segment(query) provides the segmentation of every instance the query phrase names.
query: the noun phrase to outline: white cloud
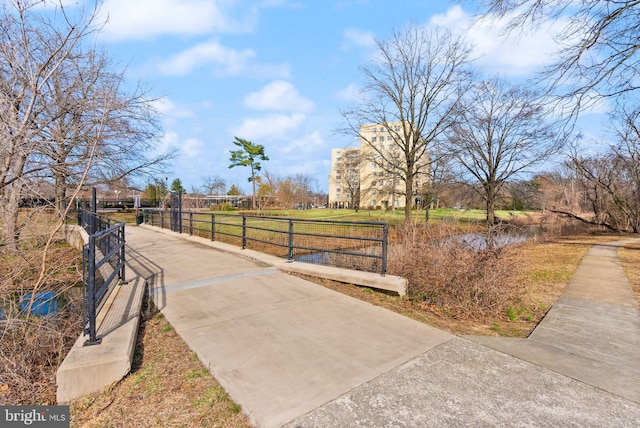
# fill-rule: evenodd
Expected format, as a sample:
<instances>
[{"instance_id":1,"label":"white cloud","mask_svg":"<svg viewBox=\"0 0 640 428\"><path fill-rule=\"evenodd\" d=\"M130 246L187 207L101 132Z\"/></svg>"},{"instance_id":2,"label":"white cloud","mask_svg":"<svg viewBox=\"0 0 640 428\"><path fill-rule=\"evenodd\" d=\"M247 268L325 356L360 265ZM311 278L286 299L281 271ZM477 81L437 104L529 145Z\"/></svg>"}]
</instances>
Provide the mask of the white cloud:
<instances>
[{"instance_id":1,"label":"white cloud","mask_svg":"<svg viewBox=\"0 0 640 428\"><path fill-rule=\"evenodd\" d=\"M201 140L194 138L189 138L177 146L180 151L182 155L189 159L198 159L202 157L202 151L204 144Z\"/></svg>"},{"instance_id":2,"label":"white cloud","mask_svg":"<svg viewBox=\"0 0 640 428\"><path fill-rule=\"evenodd\" d=\"M352 83L342 90L337 93L336 96L338 99L349 102L362 102L362 94L360 89L357 85Z\"/></svg>"},{"instance_id":3,"label":"white cloud","mask_svg":"<svg viewBox=\"0 0 640 428\"><path fill-rule=\"evenodd\" d=\"M372 32L364 31L356 29L351 28L346 30L343 34L345 41L343 45L343 49L348 50L352 48L363 48L368 49L375 48L376 44L375 38Z\"/></svg>"},{"instance_id":4,"label":"white cloud","mask_svg":"<svg viewBox=\"0 0 640 428\"><path fill-rule=\"evenodd\" d=\"M165 152L171 149L176 147L179 140L179 137L177 133L172 131L166 131L160 139L160 143L156 150L158 154Z\"/></svg>"},{"instance_id":5,"label":"white cloud","mask_svg":"<svg viewBox=\"0 0 640 428\"><path fill-rule=\"evenodd\" d=\"M170 75L183 76L188 74L194 69L212 63L220 66L224 73L233 75L238 74L245 68L248 61L255 56L255 52L249 48L242 51L238 51L222 46L216 41L211 41L205 43L199 44L185 50L160 64L159 68L162 73Z\"/></svg>"},{"instance_id":6,"label":"white cloud","mask_svg":"<svg viewBox=\"0 0 640 428\"><path fill-rule=\"evenodd\" d=\"M268 84L259 91L249 94L244 100L244 105L250 108L261 110L280 111L288 111L307 112L313 110L314 104L312 101L300 95L294 85L289 82L281 80L277 80Z\"/></svg>"},{"instance_id":7,"label":"white cloud","mask_svg":"<svg viewBox=\"0 0 640 428\"><path fill-rule=\"evenodd\" d=\"M166 131L162 137L160 143L162 150L166 150L170 148L175 148L179 150L179 155L182 157L193 158L197 158L201 156L201 152L204 144L201 140L194 138L181 139L178 133L174 131Z\"/></svg>"},{"instance_id":8,"label":"white cloud","mask_svg":"<svg viewBox=\"0 0 640 428\"><path fill-rule=\"evenodd\" d=\"M460 30L465 31L468 27L471 21L471 16L464 11L460 5L456 5L447 10L445 14L437 14L432 17L429 22L431 25L448 28L452 30Z\"/></svg>"},{"instance_id":9,"label":"white cloud","mask_svg":"<svg viewBox=\"0 0 640 428\"><path fill-rule=\"evenodd\" d=\"M299 154L300 157L307 157L308 153L316 151L319 148L324 148L324 142L319 132L317 131L313 133L305 136L301 138L292 140L292 141L281 149L283 153L296 155L294 154Z\"/></svg>"},{"instance_id":10,"label":"white cloud","mask_svg":"<svg viewBox=\"0 0 640 428\"><path fill-rule=\"evenodd\" d=\"M255 118L248 118L244 120L240 126L231 129L231 134L246 139L253 140L274 139L283 137L295 130L306 120L306 115L299 113L289 115L282 114L278 115L271 115Z\"/></svg>"},{"instance_id":11,"label":"white cloud","mask_svg":"<svg viewBox=\"0 0 640 428\"><path fill-rule=\"evenodd\" d=\"M187 109L183 109L178 107L173 103L169 97L163 97L156 100L152 103L153 106L161 115L174 117L178 118L193 117L194 113Z\"/></svg>"},{"instance_id":12,"label":"white cloud","mask_svg":"<svg viewBox=\"0 0 640 428\"><path fill-rule=\"evenodd\" d=\"M210 66L213 73L221 75L241 76L261 79L270 78L287 78L290 74L289 64L261 64L255 62L256 53L252 49L236 50L223 46L218 41L214 40L196 45L184 50L168 59L159 63L157 67L162 74L174 76L184 76L201 67Z\"/></svg>"},{"instance_id":13,"label":"white cloud","mask_svg":"<svg viewBox=\"0 0 640 428\"><path fill-rule=\"evenodd\" d=\"M499 20L493 15L487 15L474 22L472 16L464 11L460 6L456 5L448 10L445 14L434 15L429 22L430 25L449 28L456 33L464 35L473 46L474 55L478 60L478 64L490 72L516 76L523 76L531 73L542 67L551 64L559 47L554 38L559 35L565 23L561 19L552 21L546 26L542 26L534 31L525 33L511 34L507 33L507 26L512 17L512 13Z\"/></svg>"},{"instance_id":14,"label":"white cloud","mask_svg":"<svg viewBox=\"0 0 640 428\"><path fill-rule=\"evenodd\" d=\"M223 32L248 30L251 26L251 15L243 23L233 19L233 9L236 2L231 0L105 0L102 7L102 12L109 18L103 34L108 40L146 39L165 34L178 35L198 35L207 34L214 31Z\"/></svg>"}]
</instances>

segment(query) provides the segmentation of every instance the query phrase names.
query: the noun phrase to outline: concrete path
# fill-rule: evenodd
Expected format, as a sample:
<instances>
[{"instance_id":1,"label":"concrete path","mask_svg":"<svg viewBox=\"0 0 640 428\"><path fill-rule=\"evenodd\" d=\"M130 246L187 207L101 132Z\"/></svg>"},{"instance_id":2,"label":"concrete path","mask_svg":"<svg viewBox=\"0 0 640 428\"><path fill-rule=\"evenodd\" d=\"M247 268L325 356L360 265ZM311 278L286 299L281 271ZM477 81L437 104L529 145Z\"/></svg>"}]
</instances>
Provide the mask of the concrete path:
<instances>
[{"instance_id":1,"label":"concrete path","mask_svg":"<svg viewBox=\"0 0 640 428\"><path fill-rule=\"evenodd\" d=\"M453 425L488 426L640 426L640 402L631 395L605 390L586 379L568 376L552 367L495 350L465 338L460 338L286 274L259 260L253 260L148 229L127 227L127 242L133 256L151 285L154 299L166 318L257 426L325 427L346 426L430 426ZM635 319L629 319L629 349L640 350L634 337L640 327L636 301ZM628 374L638 376L631 364ZM561 360L571 357L561 353L556 356ZM610 354L606 347L600 353Z\"/></svg>"},{"instance_id":2,"label":"concrete path","mask_svg":"<svg viewBox=\"0 0 640 428\"><path fill-rule=\"evenodd\" d=\"M516 339L485 337L476 337L471 339L495 349L542 366L633 401L640 403L640 309L617 256L617 251L626 241L618 241L595 246L588 251L562 295L528 339Z\"/></svg>"}]
</instances>

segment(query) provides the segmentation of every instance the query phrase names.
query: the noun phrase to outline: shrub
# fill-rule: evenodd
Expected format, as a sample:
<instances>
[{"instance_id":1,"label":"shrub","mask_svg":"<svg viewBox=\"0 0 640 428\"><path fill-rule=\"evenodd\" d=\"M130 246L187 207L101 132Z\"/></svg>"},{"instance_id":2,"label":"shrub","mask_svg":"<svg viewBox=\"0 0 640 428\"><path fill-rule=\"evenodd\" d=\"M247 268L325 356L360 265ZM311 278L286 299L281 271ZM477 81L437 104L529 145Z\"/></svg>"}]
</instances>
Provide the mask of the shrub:
<instances>
[{"instance_id":1,"label":"shrub","mask_svg":"<svg viewBox=\"0 0 640 428\"><path fill-rule=\"evenodd\" d=\"M39 404L46 405L55 403L56 386L55 379L57 369L78 337L80 328L80 312L76 312L52 316L24 318L10 318L0 323L0 335L3 339L0 343L0 391L0 401L8 405L30 405Z\"/></svg>"},{"instance_id":2,"label":"shrub","mask_svg":"<svg viewBox=\"0 0 640 428\"><path fill-rule=\"evenodd\" d=\"M460 237L459 229L452 225L442 224L440 225L419 225L408 228L400 232L400 242L390 248L389 271L407 278L409 283L408 294L411 301L433 312L459 319L480 319L502 317L510 303L519 301L522 289L516 282L518 267L509 265L507 255L513 249L509 247L486 246L479 249L477 244L471 245Z\"/></svg>"},{"instance_id":3,"label":"shrub","mask_svg":"<svg viewBox=\"0 0 640 428\"><path fill-rule=\"evenodd\" d=\"M59 312L44 317L31 316L27 317L19 307L21 297L34 291L33 286L40 272L40 265L43 255L43 247L40 240L32 239L23 243L19 254L4 253L0 255L0 305L4 310L5 319L0 321L0 403L9 405L55 404L56 385L55 381L57 368L82 331L82 314L81 293L69 290L81 280L81 252L63 243L55 244L48 252L45 279L39 291L51 291L62 296Z\"/></svg>"}]
</instances>

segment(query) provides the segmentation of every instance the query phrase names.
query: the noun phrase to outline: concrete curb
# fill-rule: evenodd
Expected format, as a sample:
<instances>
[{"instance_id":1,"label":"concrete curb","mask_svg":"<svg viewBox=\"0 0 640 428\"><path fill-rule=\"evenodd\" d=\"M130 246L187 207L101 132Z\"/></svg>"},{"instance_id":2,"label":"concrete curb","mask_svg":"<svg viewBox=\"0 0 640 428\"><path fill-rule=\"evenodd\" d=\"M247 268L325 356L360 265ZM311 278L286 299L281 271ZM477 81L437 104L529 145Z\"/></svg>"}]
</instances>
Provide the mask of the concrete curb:
<instances>
[{"instance_id":1,"label":"concrete curb","mask_svg":"<svg viewBox=\"0 0 640 428\"><path fill-rule=\"evenodd\" d=\"M278 257L247 249L242 249L232 245L210 240L200 237L179 233L149 225L143 224L140 227L208 246L253 260L265 263L285 272L301 274L366 287L395 292L402 296L406 295L408 281L404 278L392 275L382 275L375 273L366 272L286 260Z\"/></svg>"},{"instance_id":2,"label":"concrete curb","mask_svg":"<svg viewBox=\"0 0 640 428\"><path fill-rule=\"evenodd\" d=\"M138 331L141 308L146 284L144 279L139 276L129 276L127 284L117 285L97 317L97 336L103 339L101 345L83 346L87 338L81 334L58 369L56 377L57 387L57 403L64 403L97 391L120 380L130 372ZM81 228L72 226L65 229L67 240L72 245L82 247L86 232Z\"/></svg>"}]
</instances>

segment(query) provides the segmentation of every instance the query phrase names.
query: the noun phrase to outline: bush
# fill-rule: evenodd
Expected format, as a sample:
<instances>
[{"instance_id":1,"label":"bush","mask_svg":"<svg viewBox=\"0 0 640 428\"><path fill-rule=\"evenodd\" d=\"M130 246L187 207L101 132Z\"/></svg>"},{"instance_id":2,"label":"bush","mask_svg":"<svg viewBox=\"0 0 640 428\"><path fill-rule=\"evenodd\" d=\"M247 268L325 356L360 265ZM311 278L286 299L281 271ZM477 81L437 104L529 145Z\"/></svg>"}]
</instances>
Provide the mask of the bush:
<instances>
[{"instance_id":1,"label":"bush","mask_svg":"<svg viewBox=\"0 0 640 428\"><path fill-rule=\"evenodd\" d=\"M82 331L82 297L80 292L73 293L70 289L81 281L81 252L64 243L59 243L50 248L47 259L45 279L39 291L52 291L63 296L59 312L43 317L32 316L26 317L19 307L19 302L25 294L34 292L33 286L40 272L43 248L41 241L34 239L24 244L19 254L0 253L0 292L0 305L4 310L5 320L0 320L0 403L7 405L19 405L54 404L56 399L56 370Z\"/></svg>"},{"instance_id":2,"label":"bush","mask_svg":"<svg viewBox=\"0 0 640 428\"><path fill-rule=\"evenodd\" d=\"M55 380L57 369L78 337L81 325L80 321L81 317L79 312L69 314L43 317L19 318L13 318L0 322L0 335L3 339L0 343L0 400L3 404L12 405L40 405L55 404L56 385Z\"/></svg>"},{"instance_id":3,"label":"bush","mask_svg":"<svg viewBox=\"0 0 640 428\"><path fill-rule=\"evenodd\" d=\"M211 211L236 211L237 209L238 208L233 205L228 203L224 203L220 204L212 204L210 208Z\"/></svg>"},{"instance_id":4,"label":"bush","mask_svg":"<svg viewBox=\"0 0 640 428\"><path fill-rule=\"evenodd\" d=\"M429 225L419 225L403 230L399 235L400 243L390 248L389 265L389 272L400 275L408 279L408 294L411 301L435 313L459 319L482 319L502 317L510 304L519 301L522 289L516 282L519 267L510 265L507 255L513 248L490 246L480 248L476 245L471 245L460 238L460 233L455 226L443 224L437 226Z\"/></svg>"}]
</instances>

